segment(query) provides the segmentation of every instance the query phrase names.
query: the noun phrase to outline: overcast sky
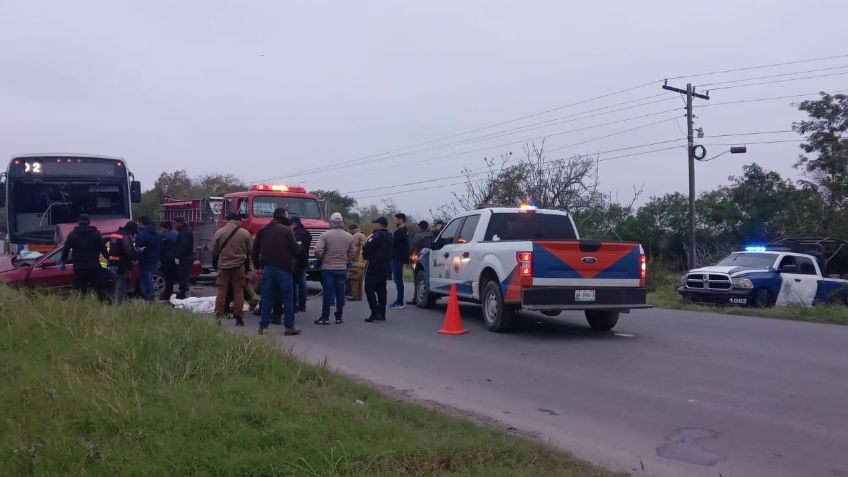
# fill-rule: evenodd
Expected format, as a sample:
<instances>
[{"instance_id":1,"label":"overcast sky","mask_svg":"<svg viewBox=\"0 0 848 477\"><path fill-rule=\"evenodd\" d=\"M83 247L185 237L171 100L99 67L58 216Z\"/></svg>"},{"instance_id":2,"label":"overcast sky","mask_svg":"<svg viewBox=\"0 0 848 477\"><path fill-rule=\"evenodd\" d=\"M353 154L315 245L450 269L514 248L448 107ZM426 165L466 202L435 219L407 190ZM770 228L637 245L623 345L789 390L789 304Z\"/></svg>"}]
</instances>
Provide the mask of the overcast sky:
<instances>
[{"instance_id":1,"label":"overcast sky","mask_svg":"<svg viewBox=\"0 0 848 477\"><path fill-rule=\"evenodd\" d=\"M250 180L289 175L429 141L668 77L846 54L845 1L576 2L506 1L347 2L301 1L203 2L198 0L129 2L3 0L0 13L0 158L27 152L87 152L123 156L147 189L161 172L184 169L193 174L225 172ZM345 192L459 174L460 167L480 168L482 157L520 151L522 139L548 135L547 148L565 148L552 156L611 150L680 138L685 134L685 121L665 120L683 113L681 99L668 91L669 101L643 105L664 97L646 99L631 109L450 147L430 143L431 152L378 156L379 161L277 180ZM692 78L695 85L813 70L821 71L719 85L715 87L825 75L832 76L712 91L710 103L848 89L848 57ZM634 186L645 186L645 196L687 190L685 149L677 149L600 162L601 187L627 202ZM756 162L790 176L799 143L749 144L760 141L797 139L793 132L703 139L701 143L749 143L747 155L723 157L697 166L699 191L721 185L745 163ZM707 136L785 130L802 116L788 104L800 98L706 107L696 112ZM418 216L449 200L452 180L388 190L359 193L363 205L391 196L401 208ZM660 80L650 86L445 141L453 142L581 112L662 93ZM600 159L676 145L682 142L601 154ZM402 193L423 186L441 186L437 189ZM709 146L710 156L728 147ZM617 124L564 132L620 120ZM641 126L630 133L608 135ZM685 86L686 78L670 82Z\"/></svg>"}]
</instances>

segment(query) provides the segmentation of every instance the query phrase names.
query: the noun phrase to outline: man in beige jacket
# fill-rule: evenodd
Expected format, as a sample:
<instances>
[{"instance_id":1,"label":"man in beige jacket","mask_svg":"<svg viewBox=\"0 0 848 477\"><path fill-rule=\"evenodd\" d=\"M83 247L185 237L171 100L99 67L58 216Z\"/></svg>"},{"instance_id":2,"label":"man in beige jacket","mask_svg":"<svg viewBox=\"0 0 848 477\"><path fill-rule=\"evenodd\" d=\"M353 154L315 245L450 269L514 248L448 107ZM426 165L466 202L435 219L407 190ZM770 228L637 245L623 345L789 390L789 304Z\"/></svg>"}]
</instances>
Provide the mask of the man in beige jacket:
<instances>
[{"instance_id":1,"label":"man in beige jacket","mask_svg":"<svg viewBox=\"0 0 848 477\"><path fill-rule=\"evenodd\" d=\"M360 231L358 224L351 224L350 229L354 242L354 258L348 270L347 279L347 293L351 301L362 301L363 289L364 272L366 264L362 252L362 248L368 238Z\"/></svg>"},{"instance_id":2,"label":"man in beige jacket","mask_svg":"<svg viewBox=\"0 0 848 477\"><path fill-rule=\"evenodd\" d=\"M314 324L325 325L329 324L330 309L335 301L335 321L337 325L343 323L342 316L345 298L345 284L348 266L353 259L355 250L353 236L344 230L342 215L337 212L330 216L330 229L321 236L316 246L315 251L316 258L322 263L323 304L321 316L316 320Z\"/></svg>"},{"instance_id":3,"label":"man in beige jacket","mask_svg":"<svg viewBox=\"0 0 848 477\"><path fill-rule=\"evenodd\" d=\"M236 320L236 326L244 326L243 316L244 298L245 274L252 246L250 233L238 225L238 215L229 215L227 223L215 232L208 246L209 251L217 261L217 278L216 282L217 290L215 308L216 321L220 325L226 309L228 290L232 286L233 300L233 314Z\"/></svg>"}]
</instances>

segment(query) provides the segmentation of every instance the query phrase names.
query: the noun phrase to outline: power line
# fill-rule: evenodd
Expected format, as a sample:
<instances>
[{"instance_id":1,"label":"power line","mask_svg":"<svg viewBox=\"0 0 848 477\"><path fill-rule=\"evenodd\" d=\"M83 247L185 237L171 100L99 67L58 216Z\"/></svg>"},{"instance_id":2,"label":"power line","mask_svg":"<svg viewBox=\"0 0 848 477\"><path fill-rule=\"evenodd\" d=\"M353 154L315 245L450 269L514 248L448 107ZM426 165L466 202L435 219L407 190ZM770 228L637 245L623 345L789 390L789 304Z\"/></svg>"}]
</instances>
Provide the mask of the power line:
<instances>
[{"instance_id":1,"label":"power line","mask_svg":"<svg viewBox=\"0 0 848 477\"><path fill-rule=\"evenodd\" d=\"M725 86L717 88L712 88L711 91L715 91L720 90L762 85L769 84L773 84L810 79L838 76L848 74L848 72L841 72L839 73L834 73L819 75L808 76L796 78L791 78L782 80L778 80L759 82L737 85Z\"/></svg>"},{"instance_id":2,"label":"power line","mask_svg":"<svg viewBox=\"0 0 848 477\"><path fill-rule=\"evenodd\" d=\"M737 83L754 80L766 79L810 73L826 71L830 71L848 68L847 64L842 66L832 67L793 72L781 73L779 74L762 76L745 78L720 82L695 85L701 88L705 88L709 86Z\"/></svg>"},{"instance_id":3,"label":"power line","mask_svg":"<svg viewBox=\"0 0 848 477\"><path fill-rule=\"evenodd\" d=\"M736 136L748 136L752 135L773 134L785 133L796 132L790 129L790 130L765 131L754 132L736 133L719 134L713 135L705 135L706 138L729 137Z\"/></svg>"},{"instance_id":4,"label":"power line","mask_svg":"<svg viewBox=\"0 0 848 477\"><path fill-rule=\"evenodd\" d=\"M334 166L350 163L355 163L361 160L383 156L410 149L447 140L499 126L539 116L560 110L599 100L653 85L662 79L643 83L579 101L534 113L453 134L385 152L360 157L327 165ZM676 79L702 77L744 71L748 71L783 66L846 58L847 54L812 58L729 69L693 74L668 77L665 79ZM256 181L270 180L285 177L291 177L303 175L307 172L312 172L312 169L304 171L298 171L288 176L281 176L263 179L257 179Z\"/></svg>"},{"instance_id":5,"label":"power line","mask_svg":"<svg viewBox=\"0 0 848 477\"><path fill-rule=\"evenodd\" d=\"M771 144L784 143L803 142L807 141L807 138L803 138L799 139L781 140L763 141L747 142L743 141L734 143L715 143L701 144L704 146L723 146L744 145Z\"/></svg>"},{"instance_id":6,"label":"power line","mask_svg":"<svg viewBox=\"0 0 848 477\"><path fill-rule=\"evenodd\" d=\"M422 161L414 161L404 164L407 165L412 164L477 152L518 144L535 141L548 138L592 129L655 116L676 111L676 108L644 114L579 128L560 131L540 136L532 137L497 145L488 146L472 150L464 151L426 159ZM317 169L313 172L306 172L299 174L290 174L282 177L296 177L351 167L350 165L340 165L333 167L328 167ZM354 164L356 166L378 162L390 159L396 156L381 158L376 158ZM641 127L645 127L667 121L673 120L675 118L668 118L656 122L647 124ZM270 178L264 180L272 180L280 177Z\"/></svg>"},{"instance_id":7,"label":"power line","mask_svg":"<svg viewBox=\"0 0 848 477\"><path fill-rule=\"evenodd\" d=\"M768 97L748 99L705 104L694 106L697 108L702 108L727 105L775 100L797 98L802 97L815 96L819 94L819 91L814 93L809 93L790 95ZM848 90L838 90L830 92L828 94L835 94L848 91Z\"/></svg>"},{"instance_id":8,"label":"power line","mask_svg":"<svg viewBox=\"0 0 848 477\"><path fill-rule=\"evenodd\" d=\"M350 191L347 191L343 194L352 194L377 190L381 190L420 184L454 179L458 176L455 174L447 176L398 184L374 187ZM683 140L680 138L667 140L638 145L630 146L603 151L598 151L585 154L589 156L635 149L674 142ZM480 168L468 170L463 174L467 177L481 175L491 171L487 166ZM550 161L560 164L563 160ZM558 149L545 150L545 152L552 152Z\"/></svg>"}]
</instances>

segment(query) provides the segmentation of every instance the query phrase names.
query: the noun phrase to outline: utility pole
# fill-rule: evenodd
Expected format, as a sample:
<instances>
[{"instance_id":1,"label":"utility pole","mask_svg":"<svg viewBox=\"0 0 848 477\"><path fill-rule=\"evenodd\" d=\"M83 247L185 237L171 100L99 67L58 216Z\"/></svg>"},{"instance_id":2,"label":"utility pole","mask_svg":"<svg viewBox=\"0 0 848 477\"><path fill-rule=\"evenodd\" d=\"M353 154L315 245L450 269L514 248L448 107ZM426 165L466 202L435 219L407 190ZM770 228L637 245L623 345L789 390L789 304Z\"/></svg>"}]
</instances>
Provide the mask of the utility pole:
<instances>
[{"instance_id":1,"label":"utility pole","mask_svg":"<svg viewBox=\"0 0 848 477\"><path fill-rule=\"evenodd\" d=\"M686 101L687 135L687 149L689 180L689 188L688 247L688 252L687 257L689 270L695 267L695 252L696 248L695 231L695 159L693 103L693 98L698 98L706 100L710 99L709 94L702 94L696 93L691 83L687 84L685 90L668 86L666 81L663 86L663 89L679 93L685 95Z\"/></svg>"}]
</instances>

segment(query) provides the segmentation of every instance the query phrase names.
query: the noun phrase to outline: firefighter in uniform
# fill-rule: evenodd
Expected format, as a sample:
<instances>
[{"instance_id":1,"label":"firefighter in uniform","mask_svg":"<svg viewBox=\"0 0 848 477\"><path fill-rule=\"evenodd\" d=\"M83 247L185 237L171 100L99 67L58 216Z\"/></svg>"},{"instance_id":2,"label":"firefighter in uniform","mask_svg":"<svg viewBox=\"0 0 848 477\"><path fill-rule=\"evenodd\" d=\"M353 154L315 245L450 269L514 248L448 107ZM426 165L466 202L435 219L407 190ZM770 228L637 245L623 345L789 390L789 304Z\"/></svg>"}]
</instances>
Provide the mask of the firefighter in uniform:
<instances>
[{"instance_id":1,"label":"firefighter in uniform","mask_svg":"<svg viewBox=\"0 0 848 477\"><path fill-rule=\"evenodd\" d=\"M114 301L118 305L126 298L133 266L133 261L139 258L141 250L135 247L134 242L135 236L138 232L138 224L131 220L126 225L110 235L109 246L109 260L110 268L116 277Z\"/></svg>"},{"instance_id":2,"label":"firefighter in uniform","mask_svg":"<svg viewBox=\"0 0 848 477\"><path fill-rule=\"evenodd\" d=\"M348 282L347 288L350 301L361 301L363 292L363 281L365 268L366 264L362 253L362 249L367 239L365 235L360 230L357 224L350 225L350 233L352 234L354 242L354 258L348 270L347 278Z\"/></svg>"}]
</instances>

